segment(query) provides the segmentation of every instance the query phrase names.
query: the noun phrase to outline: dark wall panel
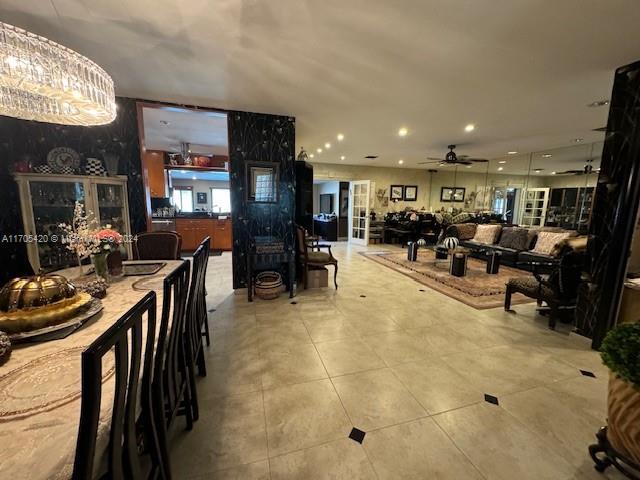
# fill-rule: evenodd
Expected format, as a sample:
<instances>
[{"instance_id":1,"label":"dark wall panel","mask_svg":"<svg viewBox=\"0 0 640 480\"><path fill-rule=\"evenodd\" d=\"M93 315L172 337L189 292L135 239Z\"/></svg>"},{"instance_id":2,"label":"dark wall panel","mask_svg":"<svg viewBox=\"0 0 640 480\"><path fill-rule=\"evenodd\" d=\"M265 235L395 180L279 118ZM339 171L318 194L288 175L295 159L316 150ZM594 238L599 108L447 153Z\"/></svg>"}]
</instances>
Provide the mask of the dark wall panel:
<instances>
[{"instance_id":1,"label":"dark wall panel","mask_svg":"<svg viewBox=\"0 0 640 480\"><path fill-rule=\"evenodd\" d=\"M589 281L580 298L577 314L578 327L582 334L592 337L594 348L598 348L606 332L614 326L617 317L640 196L640 61L616 70L605 142L590 225L589 258L590 269Z\"/></svg>"},{"instance_id":2,"label":"dark wall panel","mask_svg":"<svg viewBox=\"0 0 640 480\"><path fill-rule=\"evenodd\" d=\"M246 287L246 262L251 238L258 236L273 236L284 240L286 249L292 252L294 248L295 166L295 119L290 117L233 111L229 113L230 186L232 191L233 247L233 288ZM279 164L279 202L274 204L251 203L246 201L245 168L248 161L275 162Z\"/></svg>"},{"instance_id":3,"label":"dark wall panel","mask_svg":"<svg viewBox=\"0 0 640 480\"><path fill-rule=\"evenodd\" d=\"M0 115L0 238L5 234L18 234L23 233L17 187L11 175L14 162L27 157L34 165L45 163L48 152L54 147L71 147L79 153L83 160L87 157L102 158L102 151L106 150L118 154L120 158L119 174L128 176L129 202L132 234L146 230L146 220L144 190L141 171L136 106L136 100L118 97L117 102L117 118L110 125L91 127L68 126L20 120ZM16 275L29 273L30 268L26 259L26 251L23 245L0 243L0 261L5 268L0 269L0 283Z\"/></svg>"}]
</instances>

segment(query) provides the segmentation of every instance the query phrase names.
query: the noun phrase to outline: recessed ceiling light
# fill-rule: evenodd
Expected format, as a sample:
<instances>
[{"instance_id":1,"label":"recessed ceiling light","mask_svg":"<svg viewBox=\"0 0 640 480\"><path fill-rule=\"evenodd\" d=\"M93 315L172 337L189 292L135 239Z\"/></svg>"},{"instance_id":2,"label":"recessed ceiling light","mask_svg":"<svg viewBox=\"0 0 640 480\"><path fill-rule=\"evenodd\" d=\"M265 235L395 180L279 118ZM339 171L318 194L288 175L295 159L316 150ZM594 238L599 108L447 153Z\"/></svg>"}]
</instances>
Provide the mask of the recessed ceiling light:
<instances>
[{"instance_id":1,"label":"recessed ceiling light","mask_svg":"<svg viewBox=\"0 0 640 480\"><path fill-rule=\"evenodd\" d=\"M536 171L534 172L538 174L540 173L545 169L538 168L533 170Z\"/></svg>"},{"instance_id":2,"label":"recessed ceiling light","mask_svg":"<svg viewBox=\"0 0 640 480\"><path fill-rule=\"evenodd\" d=\"M324 145L326 149L330 149L331 148L331 144L328 142L324 144Z\"/></svg>"},{"instance_id":3,"label":"recessed ceiling light","mask_svg":"<svg viewBox=\"0 0 640 480\"><path fill-rule=\"evenodd\" d=\"M557 173L554 171L552 171L551 174L554 175Z\"/></svg>"},{"instance_id":4,"label":"recessed ceiling light","mask_svg":"<svg viewBox=\"0 0 640 480\"><path fill-rule=\"evenodd\" d=\"M337 136L337 140L340 141L344 140L344 135L341 133L340 132Z\"/></svg>"},{"instance_id":5,"label":"recessed ceiling light","mask_svg":"<svg viewBox=\"0 0 640 480\"><path fill-rule=\"evenodd\" d=\"M475 125L473 124L469 124L464 127L465 132L471 132L475 130Z\"/></svg>"},{"instance_id":6,"label":"recessed ceiling light","mask_svg":"<svg viewBox=\"0 0 640 480\"><path fill-rule=\"evenodd\" d=\"M322 149L321 148L317 148L317 153L322 153Z\"/></svg>"},{"instance_id":7,"label":"recessed ceiling light","mask_svg":"<svg viewBox=\"0 0 640 480\"><path fill-rule=\"evenodd\" d=\"M502 171L505 169L502 167L498 167L497 171L498 169L498 171Z\"/></svg>"},{"instance_id":8,"label":"recessed ceiling light","mask_svg":"<svg viewBox=\"0 0 640 480\"><path fill-rule=\"evenodd\" d=\"M507 154L510 155L515 155L519 153L516 151L508 151Z\"/></svg>"},{"instance_id":9,"label":"recessed ceiling light","mask_svg":"<svg viewBox=\"0 0 640 480\"><path fill-rule=\"evenodd\" d=\"M314 154L313 153L309 155L310 158L314 158Z\"/></svg>"},{"instance_id":10,"label":"recessed ceiling light","mask_svg":"<svg viewBox=\"0 0 640 480\"><path fill-rule=\"evenodd\" d=\"M472 168L472 165L467 165L466 168Z\"/></svg>"},{"instance_id":11,"label":"recessed ceiling light","mask_svg":"<svg viewBox=\"0 0 640 480\"><path fill-rule=\"evenodd\" d=\"M552 157L552 154L542 154L542 156L541 154L542 158L548 158Z\"/></svg>"},{"instance_id":12,"label":"recessed ceiling light","mask_svg":"<svg viewBox=\"0 0 640 480\"><path fill-rule=\"evenodd\" d=\"M497 162L500 164L504 164L508 163L504 160Z\"/></svg>"},{"instance_id":13,"label":"recessed ceiling light","mask_svg":"<svg viewBox=\"0 0 640 480\"><path fill-rule=\"evenodd\" d=\"M398 159L398 164L403 164L404 162L403 158L402 160L401 158L399 161Z\"/></svg>"},{"instance_id":14,"label":"recessed ceiling light","mask_svg":"<svg viewBox=\"0 0 640 480\"><path fill-rule=\"evenodd\" d=\"M192 180L196 180L197 179L196 176L192 176Z\"/></svg>"},{"instance_id":15,"label":"recessed ceiling light","mask_svg":"<svg viewBox=\"0 0 640 480\"><path fill-rule=\"evenodd\" d=\"M572 141L575 143L579 143L583 141L585 139L581 138L574 138Z\"/></svg>"},{"instance_id":16,"label":"recessed ceiling light","mask_svg":"<svg viewBox=\"0 0 640 480\"><path fill-rule=\"evenodd\" d=\"M405 127L403 127L398 130L398 135L401 137L405 137L408 133L408 129Z\"/></svg>"},{"instance_id":17,"label":"recessed ceiling light","mask_svg":"<svg viewBox=\"0 0 640 480\"><path fill-rule=\"evenodd\" d=\"M342 160L345 160L346 157L343 155L339 158Z\"/></svg>"},{"instance_id":18,"label":"recessed ceiling light","mask_svg":"<svg viewBox=\"0 0 640 480\"><path fill-rule=\"evenodd\" d=\"M595 101L589 104L586 105L589 107L594 108L599 107L606 106L610 104L610 101L608 100L598 100L600 101Z\"/></svg>"}]
</instances>

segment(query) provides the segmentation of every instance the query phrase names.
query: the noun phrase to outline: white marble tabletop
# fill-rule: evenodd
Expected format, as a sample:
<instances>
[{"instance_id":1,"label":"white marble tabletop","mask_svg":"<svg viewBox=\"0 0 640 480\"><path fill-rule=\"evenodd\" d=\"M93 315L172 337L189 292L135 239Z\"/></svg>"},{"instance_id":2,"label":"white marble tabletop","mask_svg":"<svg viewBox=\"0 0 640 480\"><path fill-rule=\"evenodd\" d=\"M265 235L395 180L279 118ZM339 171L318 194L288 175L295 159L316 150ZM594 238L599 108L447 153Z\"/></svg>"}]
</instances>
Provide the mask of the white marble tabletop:
<instances>
[{"instance_id":1,"label":"white marble tabletop","mask_svg":"<svg viewBox=\"0 0 640 480\"><path fill-rule=\"evenodd\" d=\"M109 285L106 298L102 300L105 309L65 339L15 346L8 360L0 368L0 477L15 480L29 480L70 478L73 467L80 412L81 368L81 352L150 290L154 290L158 296L158 324L160 319L162 300L162 279L182 263L176 260L170 262L153 276L127 276ZM104 383L97 455L104 455L107 442L113 390L109 365L103 365ZM77 269L69 269L57 272L72 280L78 273ZM102 460L96 457L96 464Z\"/></svg>"}]
</instances>

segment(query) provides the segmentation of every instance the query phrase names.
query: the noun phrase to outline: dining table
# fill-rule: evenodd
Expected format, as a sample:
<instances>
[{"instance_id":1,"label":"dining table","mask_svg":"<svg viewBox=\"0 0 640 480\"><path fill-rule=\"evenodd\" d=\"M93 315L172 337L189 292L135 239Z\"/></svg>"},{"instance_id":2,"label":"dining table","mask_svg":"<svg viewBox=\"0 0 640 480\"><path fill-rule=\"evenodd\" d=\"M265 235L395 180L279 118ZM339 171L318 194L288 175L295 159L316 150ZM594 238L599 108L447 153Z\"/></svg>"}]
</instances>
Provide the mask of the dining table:
<instances>
[{"instance_id":1,"label":"dining table","mask_svg":"<svg viewBox=\"0 0 640 480\"><path fill-rule=\"evenodd\" d=\"M103 309L67 337L55 340L14 345L10 356L0 367L0 478L13 480L68 479L72 476L80 416L81 396L81 357L83 350L111 326L150 291L155 291L157 295L156 333L161 319L163 279L182 264L182 260L163 260L164 265L158 272L151 275L124 276L110 282L106 297L102 299ZM103 381L101 409L94 467L97 471L106 463L114 385L114 364L112 356L107 356L102 369ZM56 271L71 281L80 276L79 267Z\"/></svg>"}]
</instances>

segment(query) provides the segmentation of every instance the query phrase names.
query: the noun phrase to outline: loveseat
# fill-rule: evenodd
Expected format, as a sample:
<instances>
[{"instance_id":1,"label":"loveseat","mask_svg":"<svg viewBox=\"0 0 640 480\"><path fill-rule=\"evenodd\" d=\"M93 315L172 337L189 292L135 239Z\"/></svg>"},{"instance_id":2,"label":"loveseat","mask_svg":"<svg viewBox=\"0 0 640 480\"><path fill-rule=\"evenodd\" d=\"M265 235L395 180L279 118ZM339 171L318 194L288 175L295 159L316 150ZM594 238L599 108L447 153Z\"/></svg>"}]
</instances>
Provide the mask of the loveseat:
<instances>
[{"instance_id":1,"label":"loveseat","mask_svg":"<svg viewBox=\"0 0 640 480\"><path fill-rule=\"evenodd\" d=\"M562 249L564 240L578 236L577 231L567 230L556 227L521 227L516 225L463 223L450 225L444 235L458 238L460 246L471 250L471 255L480 258L486 258L491 252L500 252L502 264L531 271L533 268L531 263L542 263L549 264L557 261Z\"/></svg>"}]
</instances>

